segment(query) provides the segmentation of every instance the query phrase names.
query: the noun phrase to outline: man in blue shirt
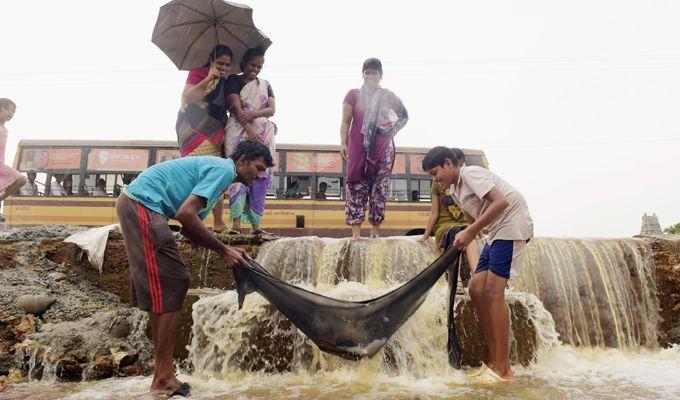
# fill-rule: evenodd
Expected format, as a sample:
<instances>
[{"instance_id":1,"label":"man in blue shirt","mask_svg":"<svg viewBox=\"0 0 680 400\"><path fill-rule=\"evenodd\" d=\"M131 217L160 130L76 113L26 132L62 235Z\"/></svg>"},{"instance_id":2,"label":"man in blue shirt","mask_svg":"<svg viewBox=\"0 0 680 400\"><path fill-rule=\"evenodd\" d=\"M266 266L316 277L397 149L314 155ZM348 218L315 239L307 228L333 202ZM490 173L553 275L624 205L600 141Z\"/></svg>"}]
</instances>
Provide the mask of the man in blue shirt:
<instances>
[{"instance_id":1,"label":"man in blue shirt","mask_svg":"<svg viewBox=\"0 0 680 400\"><path fill-rule=\"evenodd\" d=\"M189 286L190 276L168 224L168 219L175 219L182 224L181 233L195 243L214 251L221 256L228 267L234 268L243 265L248 256L244 249L229 247L216 238L202 222L232 182L239 182L248 185L252 184L264 170L274 165L269 149L259 141L242 141L228 159L210 156L182 158L161 163L146 169L126 188L118 199L116 209L125 243L131 274L131 304L150 313L149 317L155 349L155 370L150 392L156 394L172 394L189 395L190 385L181 382L174 376L172 357L182 306Z\"/></svg>"}]
</instances>

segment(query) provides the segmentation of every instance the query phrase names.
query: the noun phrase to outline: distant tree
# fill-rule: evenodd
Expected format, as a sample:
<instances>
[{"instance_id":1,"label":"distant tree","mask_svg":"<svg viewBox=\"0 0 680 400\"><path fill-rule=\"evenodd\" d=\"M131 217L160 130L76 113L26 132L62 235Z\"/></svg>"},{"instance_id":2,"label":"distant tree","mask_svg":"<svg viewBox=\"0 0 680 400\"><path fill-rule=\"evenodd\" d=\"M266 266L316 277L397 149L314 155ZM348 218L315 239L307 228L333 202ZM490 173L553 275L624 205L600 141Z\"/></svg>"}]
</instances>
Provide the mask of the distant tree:
<instances>
[{"instance_id":1,"label":"distant tree","mask_svg":"<svg viewBox=\"0 0 680 400\"><path fill-rule=\"evenodd\" d=\"M670 234L680 234L680 223L678 223L676 224L671 226L665 229L664 232Z\"/></svg>"}]
</instances>

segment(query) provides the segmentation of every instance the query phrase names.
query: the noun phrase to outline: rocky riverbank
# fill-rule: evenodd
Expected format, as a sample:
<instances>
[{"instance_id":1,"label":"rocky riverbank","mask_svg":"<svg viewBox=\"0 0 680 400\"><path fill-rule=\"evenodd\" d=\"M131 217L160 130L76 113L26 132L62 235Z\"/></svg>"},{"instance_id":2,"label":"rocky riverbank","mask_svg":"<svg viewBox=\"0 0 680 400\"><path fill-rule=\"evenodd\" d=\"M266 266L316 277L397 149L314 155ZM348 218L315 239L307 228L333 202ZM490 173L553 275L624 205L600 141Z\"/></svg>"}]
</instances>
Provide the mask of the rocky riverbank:
<instances>
[{"instance_id":1,"label":"rocky riverbank","mask_svg":"<svg viewBox=\"0 0 680 400\"><path fill-rule=\"evenodd\" d=\"M680 235L665 235L661 236L643 237L650 242L654 260L660 311L659 342L663 347L668 347L674 344L680 343Z\"/></svg>"},{"instance_id":2,"label":"rocky riverbank","mask_svg":"<svg viewBox=\"0 0 680 400\"><path fill-rule=\"evenodd\" d=\"M46 248L62 246L61 239L81 229L72 227L6 228L0 232L0 349L0 376L5 384L11 380L39 379L48 375L64 380L101 379L113 376L137 375L149 372L149 363L152 359L152 346L145 333L146 315L121 302L118 297L99 288L65 264L54 262L47 257Z\"/></svg>"},{"instance_id":3,"label":"rocky riverbank","mask_svg":"<svg viewBox=\"0 0 680 400\"><path fill-rule=\"evenodd\" d=\"M62 380L102 379L117 376L148 374L152 372L153 351L148 329L146 313L130 307L129 269L122 236L115 231L110 233L105 253L105 261L101 273L88 262L87 258L74 244L64 243L63 239L83 229L79 227L59 226L10 228L3 226L0 231L0 317L0 385L49 376ZM195 246L178 236L183 258L191 266L192 288L232 289L233 275L214 254ZM186 358L192 323L191 307L198 297L192 290L185 304L175 357L179 362ZM262 238L235 237L227 239L248 247L262 243Z\"/></svg>"}]
</instances>

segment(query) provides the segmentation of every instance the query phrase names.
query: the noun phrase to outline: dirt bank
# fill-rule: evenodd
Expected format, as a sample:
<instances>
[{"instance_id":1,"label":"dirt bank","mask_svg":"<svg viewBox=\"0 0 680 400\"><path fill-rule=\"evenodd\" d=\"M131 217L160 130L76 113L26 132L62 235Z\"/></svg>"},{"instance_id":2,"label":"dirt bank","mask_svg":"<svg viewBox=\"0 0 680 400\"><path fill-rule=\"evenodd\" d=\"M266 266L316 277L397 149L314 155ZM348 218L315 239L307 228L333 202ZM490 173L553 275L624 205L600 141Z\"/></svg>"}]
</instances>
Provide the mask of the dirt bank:
<instances>
[{"instance_id":1,"label":"dirt bank","mask_svg":"<svg viewBox=\"0 0 680 400\"><path fill-rule=\"evenodd\" d=\"M81 228L53 227L4 229L0 231L0 294L0 375L13 376L15 380L30 377L39 378L47 374L63 380L100 379L118 375L129 375L150 372L147 363L152 360L151 344L144 332L146 325L146 315L121 302L119 298L101 289L66 265L54 262L48 258L43 250L44 243L57 243ZM30 314L25 311L26 307L17 301L22 296L29 299L33 297L50 299L40 309Z\"/></svg>"}]
</instances>

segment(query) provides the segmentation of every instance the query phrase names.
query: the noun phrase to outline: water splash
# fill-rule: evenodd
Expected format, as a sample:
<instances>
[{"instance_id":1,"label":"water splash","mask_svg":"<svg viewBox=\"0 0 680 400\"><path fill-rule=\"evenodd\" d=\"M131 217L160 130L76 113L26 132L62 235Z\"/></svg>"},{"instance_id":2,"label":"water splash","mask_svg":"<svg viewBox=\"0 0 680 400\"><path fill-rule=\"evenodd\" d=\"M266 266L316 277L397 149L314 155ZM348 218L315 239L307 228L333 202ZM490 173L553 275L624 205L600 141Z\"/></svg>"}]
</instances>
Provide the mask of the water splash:
<instances>
[{"instance_id":1,"label":"water splash","mask_svg":"<svg viewBox=\"0 0 680 400\"><path fill-rule=\"evenodd\" d=\"M230 292L201 299L193 305L193 338L190 348L190 363L197 374L206 378L222 378L236 370L276 372L291 371L296 373L368 368L389 375L406 375L416 377L440 373L443 367L448 365L446 346L447 339L446 314L448 291L445 281L441 280L432 290L420 309L397 331L384 348L372 359L359 362L345 360L321 352L283 316L258 294L247 296L242 310L238 310L236 293ZM428 265L437 255L431 246L406 238L353 241L346 239L297 238L282 240L264 247L259 253L258 261L268 266L275 275L311 290L334 298L357 301L373 298L390 291ZM552 318L534 295L513 291L508 294L508 302L521 302L531 331L535 329L542 348L549 348L558 342Z\"/></svg>"},{"instance_id":2,"label":"water splash","mask_svg":"<svg viewBox=\"0 0 680 400\"><path fill-rule=\"evenodd\" d=\"M238 310L236 293L231 292L205 297L194 304L193 313L194 322L192 342L190 346L190 362L196 374L206 379L214 378L223 379L236 370L276 372L311 373L323 371L355 370L360 371L368 369L390 376L404 375L417 378L441 374L442 369L448 369L446 315L448 289L443 282L435 286L422 306L392 337L383 349L372 360L350 361L322 352L283 316L279 313L261 296L253 293L246 298L243 309ZM535 296L527 293L512 292L508 294L508 302L521 302L527 311L527 323L536 328L539 349L549 349L558 343L553 320ZM377 290L357 282L344 282L320 293L335 298L351 300L363 300L383 294L394 287L387 287ZM463 296L457 302L466 301L467 296Z\"/></svg>"}]
</instances>

